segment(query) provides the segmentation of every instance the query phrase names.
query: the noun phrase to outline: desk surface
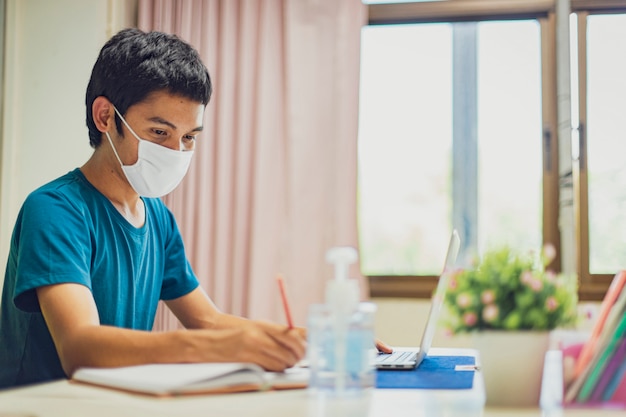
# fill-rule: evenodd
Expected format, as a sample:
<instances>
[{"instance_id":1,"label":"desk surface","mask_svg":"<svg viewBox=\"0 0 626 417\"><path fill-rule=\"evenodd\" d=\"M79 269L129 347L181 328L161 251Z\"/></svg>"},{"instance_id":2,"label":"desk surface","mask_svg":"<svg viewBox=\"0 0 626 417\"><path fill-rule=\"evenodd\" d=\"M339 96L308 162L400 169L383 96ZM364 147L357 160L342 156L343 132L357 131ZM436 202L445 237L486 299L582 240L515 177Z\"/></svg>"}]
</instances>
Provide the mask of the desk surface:
<instances>
[{"instance_id":1,"label":"desk surface","mask_svg":"<svg viewBox=\"0 0 626 417\"><path fill-rule=\"evenodd\" d=\"M466 417L531 416L590 416L590 410L561 410L555 403L554 390L547 392L542 401L544 409L483 409L484 397L481 399L482 375L476 371L473 390L368 390L358 398L337 400L320 398L309 394L307 390L274 391L206 396L194 396L162 399L130 394L63 381L54 382L0 392L0 417L126 417L153 417L182 415L189 417L216 415L224 417L253 415L257 417L290 417L295 416L318 417L338 416L345 417L413 417L439 415ZM465 355L473 352L465 349L433 349L433 354L444 354ZM594 416L612 416L623 415L624 410L592 410ZM554 388L558 384L546 384Z\"/></svg>"}]
</instances>

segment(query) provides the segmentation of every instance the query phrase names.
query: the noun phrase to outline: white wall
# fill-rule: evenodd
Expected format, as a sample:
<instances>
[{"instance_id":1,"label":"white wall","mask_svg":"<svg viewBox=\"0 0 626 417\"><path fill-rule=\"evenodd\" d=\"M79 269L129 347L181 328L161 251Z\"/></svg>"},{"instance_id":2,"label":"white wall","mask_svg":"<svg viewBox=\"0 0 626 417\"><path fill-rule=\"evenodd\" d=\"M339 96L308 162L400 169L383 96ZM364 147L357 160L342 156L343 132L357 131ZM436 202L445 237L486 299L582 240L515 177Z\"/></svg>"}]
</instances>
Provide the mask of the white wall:
<instances>
[{"instance_id":1,"label":"white wall","mask_svg":"<svg viewBox=\"0 0 626 417\"><path fill-rule=\"evenodd\" d=\"M378 338L393 346L418 346L422 336L430 308L429 300L418 299L388 298L377 298L372 300L378 307L375 320L376 334ZM574 331L575 335L588 333L595 322L600 304L599 302L584 302L579 304L579 320ZM432 346L443 347L465 347L472 346L471 336L467 334L453 336L449 334L440 326L435 334ZM567 331L564 335L559 332L553 333L553 342L556 346L560 340L566 340L571 336Z\"/></svg>"},{"instance_id":2,"label":"white wall","mask_svg":"<svg viewBox=\"0 0 626 417\"><path fill-rule=\"evenodd\" d=\"M112 0L6 0L6 35L3 122L0 143L0 288L4 277L4 271L13 225L21 205L28 193L37 187L83 164L91 154L85 122L84 96L91 70L100 49L113 32L128 25L135 20L134 6L136 1Z\"/></svg>"},{"instance_id":3,"label":"white wall","mask_svg":"<svg viewBox=\"0 0 626 417\"><path fill-rule=\"evenodd\" d=\"M376 332L376 337L393 346L419 346L429 312L430 306L429 300L418 299L388 298L377 298L373 300L378 307L375 324ZM442 347L468 347L467 336L457 336L453 337L445 332L442 328L438 328L433 341L433 346Z\"/></svg>"}]
</instances>

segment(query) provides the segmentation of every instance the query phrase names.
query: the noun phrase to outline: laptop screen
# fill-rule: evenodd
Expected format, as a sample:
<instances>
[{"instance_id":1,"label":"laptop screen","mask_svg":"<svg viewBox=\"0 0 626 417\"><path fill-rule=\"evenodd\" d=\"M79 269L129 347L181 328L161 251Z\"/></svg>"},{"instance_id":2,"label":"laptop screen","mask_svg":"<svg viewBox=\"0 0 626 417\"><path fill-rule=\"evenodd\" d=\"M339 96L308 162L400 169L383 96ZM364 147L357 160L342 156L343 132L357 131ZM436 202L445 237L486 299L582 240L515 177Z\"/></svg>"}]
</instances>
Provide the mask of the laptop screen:
<instances>
[{"instance_id":1,"label":"laptop screen","mask_svg":"<svg viewBox=\"0 0 626 417\"><path fill-rule=\"evenodd\" d=\"M418 358L418 364L425 357L431 346L437 326L442 306L450 275L454 269L460 246L460 238L457 231L453 230L448 247L444 267L435 290L432 297L428 320L426 324L421 342Z\"/></svg>"}]
</instances>

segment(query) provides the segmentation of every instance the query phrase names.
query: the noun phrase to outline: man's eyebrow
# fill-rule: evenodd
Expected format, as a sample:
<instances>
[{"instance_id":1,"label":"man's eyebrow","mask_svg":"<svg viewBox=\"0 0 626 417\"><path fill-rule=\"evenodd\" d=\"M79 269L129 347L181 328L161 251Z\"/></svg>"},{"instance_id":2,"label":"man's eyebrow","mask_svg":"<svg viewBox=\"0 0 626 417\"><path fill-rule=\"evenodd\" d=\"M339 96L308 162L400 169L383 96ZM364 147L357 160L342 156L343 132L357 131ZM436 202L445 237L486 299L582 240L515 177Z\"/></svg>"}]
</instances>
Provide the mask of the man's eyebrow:
<instances>
[{"instance_id":1,"label":"man's eyebrow","mask_svg":"<svg viewBox=\"0 0 626 417\"><path fill-rule=\"evenodd\" d=\"M157 116L158 117L153 117L148 119L149 121L161 124L163 124L173 129L177 129L176 125L175 125L167 120ZM203 130L203 126L199 126L191 130L191 132L201 131Z\"/></svg>"}]
</instances>

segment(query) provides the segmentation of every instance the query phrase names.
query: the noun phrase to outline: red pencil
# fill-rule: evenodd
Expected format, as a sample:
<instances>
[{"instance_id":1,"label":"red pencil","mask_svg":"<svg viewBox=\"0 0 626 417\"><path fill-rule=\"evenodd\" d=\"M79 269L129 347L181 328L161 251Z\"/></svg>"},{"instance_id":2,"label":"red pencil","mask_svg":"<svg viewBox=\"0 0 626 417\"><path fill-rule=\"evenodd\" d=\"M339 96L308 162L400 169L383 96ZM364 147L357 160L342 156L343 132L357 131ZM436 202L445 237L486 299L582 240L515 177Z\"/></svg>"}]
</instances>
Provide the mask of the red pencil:
<instances>
[{"instance_id":1,"label":"red pencil","mask_svg":"<svg viewBox=\"0 0 626 417\"><path fill-rule=\"evenodd\" d=\"M288 299L286 293L284 281L282 275L278 274L276 278L278 284L283 305L287 320L288 325L290 329L293 329L293 322L289 305Z\"/></svg>"}]
</instances>

